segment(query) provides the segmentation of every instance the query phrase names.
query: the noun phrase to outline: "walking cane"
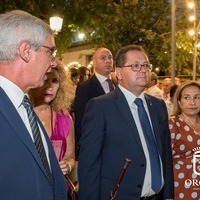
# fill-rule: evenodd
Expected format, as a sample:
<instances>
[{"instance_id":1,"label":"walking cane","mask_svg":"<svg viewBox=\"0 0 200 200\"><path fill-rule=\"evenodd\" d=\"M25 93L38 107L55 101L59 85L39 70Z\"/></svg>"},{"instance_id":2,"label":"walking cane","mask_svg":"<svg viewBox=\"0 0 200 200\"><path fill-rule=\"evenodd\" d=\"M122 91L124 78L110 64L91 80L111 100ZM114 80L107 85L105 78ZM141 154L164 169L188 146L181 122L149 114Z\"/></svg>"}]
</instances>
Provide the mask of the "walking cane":
<instances>
[{"instance_id":1,"label":"walking cane","mask_svg":"<svg viewBox=\"0 0 200 200\"><path fill-rule=\"evenodd\" d=\"M109 200L114 200L116 194L122 180L128 167L131 162L132 161L126 158L125 164L123 168L121 170L117 180L110 194Z\"/></svg>"},{"instance_id":2,"label":"walking cane","mask_svg":"<svg viewBox=\"0 0 200 200\"><path fill-rule=\"evenodd\" d=\"M77 188L73 183L67 174L66 173L65 178L70 188L69 197L70 200L77 200L78 199L77 194Z\"/></svg>"}]
</instances>

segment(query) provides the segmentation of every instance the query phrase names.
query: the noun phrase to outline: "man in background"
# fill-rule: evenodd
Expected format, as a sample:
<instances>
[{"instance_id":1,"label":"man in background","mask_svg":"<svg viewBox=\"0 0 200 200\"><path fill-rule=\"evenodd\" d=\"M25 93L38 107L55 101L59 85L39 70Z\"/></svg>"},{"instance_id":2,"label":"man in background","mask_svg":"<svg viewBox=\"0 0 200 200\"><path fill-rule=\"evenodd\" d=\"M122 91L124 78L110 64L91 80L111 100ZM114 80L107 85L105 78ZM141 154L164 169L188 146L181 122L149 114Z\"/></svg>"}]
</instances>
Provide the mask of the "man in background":
<instances>
[{"instance_id":1,"label":"man in background","mask_svg":"<svg viewBox=\"0 0 200 200\"><path fill-rule=\"evenodd\" d=\"M78 157L79 141L82 134L81 131L81 126L82 120L85 110L86 105L89 100L90 99L110 92L111 89L109 87L108 79L111 80L111 73L113 70L113 58L112 54L110 50L102 47L103 48L98 48L94 53L93 58L93 62L94 72L95 72L91 77L91 78L81 84L77 86L75 98L74 108L75 110L75 124L76 146L76 157ZM114 84L113 87L114 89Z\"/></svg>"},{"instance_id":2,"label":"man in background","mask_svg":"<svg viewBox=\"0 0 200 200\"><path fill-rule=\"evenodd\" d=\"M162 90L159 89L157 85L158 83L158 77L156 73L152 72L151 73L150 80L147 85L147 88L145 92L148 94L149 94L158 98L162 98Z\"/></svg>"},{"instance_id":3,"label":"man in background","mask_svg":"<svg viewBox=\"0 0 200 200\"><path fill-rule=\"evenodd\" d=\"M162 82L162 88L163 92L162 99L165 101L170 98L169 93L170 95L171 82L171 78L165 78Z\"/></svg>"}]
</instances>

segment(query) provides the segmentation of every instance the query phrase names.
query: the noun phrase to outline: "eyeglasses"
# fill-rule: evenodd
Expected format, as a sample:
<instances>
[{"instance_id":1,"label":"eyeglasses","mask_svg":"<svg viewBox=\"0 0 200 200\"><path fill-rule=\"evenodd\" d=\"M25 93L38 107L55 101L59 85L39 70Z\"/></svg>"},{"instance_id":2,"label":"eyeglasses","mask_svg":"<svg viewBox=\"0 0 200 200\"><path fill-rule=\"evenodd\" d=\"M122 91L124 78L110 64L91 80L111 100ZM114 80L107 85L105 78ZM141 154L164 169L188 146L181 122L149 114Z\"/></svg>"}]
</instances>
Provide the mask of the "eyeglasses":
<instances>
[{"instance_id":1,"label":"eyeglasses","mask_svg":"<svg viewBox=\"0 0 200 200\"><path fill-rule=\"evenodd\" d=\"M152 70L152 64L146 63L143 64L137 63L129 65L125 66L122 67L131 67L131 70L135 72L137 72L141 70L143 66L143 70L144 68L147 72L148 71Z\"/></svg>"},{"instance_id":2,"label":"eyeglasses","mask_svg":"<svg viewBox=\"0 0 200 200\"><path fill-rule=\"evenodd\" d=\"M55 59L57 51L56 47L51 47L43 45L40 45L43 47L48 49L49 51L47 53L51 61L53 61Z\"/></svg>"}]
</instances>

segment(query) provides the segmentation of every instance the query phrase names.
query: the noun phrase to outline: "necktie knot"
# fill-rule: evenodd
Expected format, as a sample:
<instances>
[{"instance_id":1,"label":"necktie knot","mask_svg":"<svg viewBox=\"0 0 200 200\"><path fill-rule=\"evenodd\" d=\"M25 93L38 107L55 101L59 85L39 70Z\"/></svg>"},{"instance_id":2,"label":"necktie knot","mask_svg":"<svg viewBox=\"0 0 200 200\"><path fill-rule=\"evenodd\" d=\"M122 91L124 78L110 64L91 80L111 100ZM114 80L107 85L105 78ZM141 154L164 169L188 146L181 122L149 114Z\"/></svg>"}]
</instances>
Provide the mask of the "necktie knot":
<instances>
[{"instance_id":1,"label":"necktie knot","mask_svg":"<svg viewBox=\"0 0 200 200\"><path fill-rule=\"evenodd\" d=\"M22 105L27 109L28 108L32 108L31 104L27 96L25 94L23 101L22 100Z\"/></svg>"},{"instance_id":2,"label":"necktie knot","mask_svg":"<svg viewBox=\"0 0 200 200\"><path fill-rule=\"evenodd\" d=\"M143 107L143 102L141 98L136 98L134 102L137 106L138 107Z\"/></svg>"}]
</instances>

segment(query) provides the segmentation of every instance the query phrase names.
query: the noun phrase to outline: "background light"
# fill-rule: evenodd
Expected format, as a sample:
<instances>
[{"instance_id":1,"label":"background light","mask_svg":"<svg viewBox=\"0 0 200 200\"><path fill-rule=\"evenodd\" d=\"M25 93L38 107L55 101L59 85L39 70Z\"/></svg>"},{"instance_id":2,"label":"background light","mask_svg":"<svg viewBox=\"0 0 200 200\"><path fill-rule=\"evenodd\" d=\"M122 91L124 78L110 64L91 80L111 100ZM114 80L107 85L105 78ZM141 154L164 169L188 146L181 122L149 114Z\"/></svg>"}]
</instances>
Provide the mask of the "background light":
<instances>
[{"instance_id":1,"label":"background light","mask_svg":"<svg viewBox=\"0 0 200 200\"><path fill-rule=\"evenodd\" d=\"M59 17L58 17L54 16L56 17L51 17L50 20L50 26L51 28L55 33L56 34L61 30L63 22L63 19Z\"/></svg>"}]
</instances>

